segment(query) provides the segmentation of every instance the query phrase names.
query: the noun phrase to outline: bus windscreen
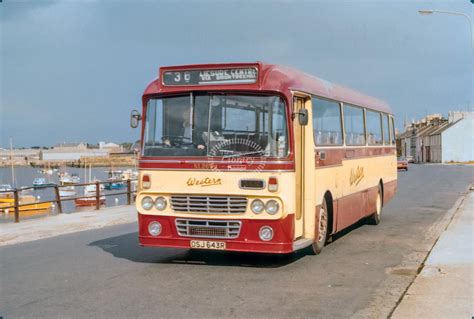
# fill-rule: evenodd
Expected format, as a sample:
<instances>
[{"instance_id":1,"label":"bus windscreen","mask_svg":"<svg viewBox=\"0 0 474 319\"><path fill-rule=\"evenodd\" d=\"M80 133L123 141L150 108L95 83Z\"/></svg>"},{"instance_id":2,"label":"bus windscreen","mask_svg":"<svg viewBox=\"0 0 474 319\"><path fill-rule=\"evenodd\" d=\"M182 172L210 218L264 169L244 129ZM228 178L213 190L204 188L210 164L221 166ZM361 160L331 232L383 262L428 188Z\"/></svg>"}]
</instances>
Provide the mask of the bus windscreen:
<instances>
[{"instance_id":1,"label":"bus windscreen","mask_svg":"<svg viewBox=\"0 0 474 319\"><path fill-rule=\"evenodd\" d=\"M206 94L196 95L187 95L150 99L147 104L143 156L148 157L178 157L195 156L233 158L240 157L286 157L288 153L288 146L287 123L284 100L278 96L238 95L216 95Z\"/></svg>"}]
</instances>

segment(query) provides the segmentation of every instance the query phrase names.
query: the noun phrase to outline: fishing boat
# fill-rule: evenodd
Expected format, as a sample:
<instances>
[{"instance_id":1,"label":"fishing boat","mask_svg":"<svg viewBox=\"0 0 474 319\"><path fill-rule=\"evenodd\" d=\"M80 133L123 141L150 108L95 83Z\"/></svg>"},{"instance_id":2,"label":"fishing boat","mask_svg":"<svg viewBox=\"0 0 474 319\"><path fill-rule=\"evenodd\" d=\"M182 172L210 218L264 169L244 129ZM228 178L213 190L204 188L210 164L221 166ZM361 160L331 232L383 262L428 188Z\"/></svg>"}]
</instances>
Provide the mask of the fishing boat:
<instances>
[{"instance_id":1,"label":"fishing boat","mask_svg":"<svg viewBox=\"0 0 474 319\"><path fill-rule=\"evenodd\" d=\"M73 176L66 172L60 172L59 174L58 172L59 180L59 195L62 197L71 197L76 195L77 193L74 184L76 184L81 181L77 175Z\"/></svg>"},{"instance_id":2,"label":"fishing boat","mask_svg":"<svg viewBox=\"0 0 474 319\"><path fill-rule=\"evenodd\" d=\"M112 169L108 171L108 181L110 181L110 183L105 184L105 189L109 190L113 190L125 188L126 184L124 182L120 182L117 180L123 180L122 177L123 171L119 170L112 170Z\"/></svg>"},{"instance_id":3,"label":"fishing boat","mask_svg":"<svg viewBox=\"0 0 474 319\"><path fill-rule=\"evenodd\" d=\"M66 186L64 187L60 187L59 190L59 195L62 197L71 197L76 195L77 193L77 192L74 186Z\"/></svg>"},{"instance_id":4,"label":"fishing boat","mask_svg":"<svg viewBox=\"0 0 474 319\"><path fill-rule=\"evenodd\" d=\"M59 185L68 186L68 185L72 185L80 183L80 178L79 176L75 174L69 175L70 174L66 172L62 172L58 174L59 176Z\"/></svg>"},{"instance_id":5,"label":"fishing boat","mask_svg":"<svg viewBox=\"0 0 474 319\"><path fill-rule=\"evenodd\" d=\"M92 184L94 185L89 185L85 186L84 191L84 196L88 196L87 197L75 199L75 205L79 207L86 206L95 206L96 204L96 185ZM106 199L104 195L100 195L99 200L100 205L104 205L106 203ZM99 194L103 194L104 190L104 185L100 184L102 185L99 185Z\"/></svg>"},{"instance_id":6,"label":"fishing boat","mask_svg":"<svg viewBox=\"0 0 474 319\"><path fill-rule=\"evenodd\" d=\"M0 184L0 191L2 192L13 191L13 187L11 185L7 184Z\"/></svg>"},{"instance_id":7,"label":"fishing boat","mask_svg":"<svg viewBox=\"0 0 474 319\"><path fill-rule=\"evenodd\" d=\"M34 196L30 195L24 195L19 197L19 204L20 204L19 208L20 216L26 217L30 216L34 216L49 213L50 209L52 206L52 202L39 203ZM14 198L9 197L0 198L0 212L10 214L14 214Z\"/></svg>"},{"instance_id":8,"label":"fishing boat","mask_svg":"<svg viewBox=\"0 0 474 319\"><path fill-rule=\"evenodd\" d=\"M40 187L53 186L57 185L55 183L47 181L45 178L35 178L33 182L33 186L36 187Z\"/></svg>"},{"instance_id":9,"label":"fishing boat","mask_svg":"<svg viewBox=\"0 0 474 319\"><path fill-rule=\"evenodd\" d=\"M130 169L126 169L128 170L124 170L121 175L121 179L125 181L128 180L133 180L138 178L138 171Z\"/></svg>"}]
</instances>

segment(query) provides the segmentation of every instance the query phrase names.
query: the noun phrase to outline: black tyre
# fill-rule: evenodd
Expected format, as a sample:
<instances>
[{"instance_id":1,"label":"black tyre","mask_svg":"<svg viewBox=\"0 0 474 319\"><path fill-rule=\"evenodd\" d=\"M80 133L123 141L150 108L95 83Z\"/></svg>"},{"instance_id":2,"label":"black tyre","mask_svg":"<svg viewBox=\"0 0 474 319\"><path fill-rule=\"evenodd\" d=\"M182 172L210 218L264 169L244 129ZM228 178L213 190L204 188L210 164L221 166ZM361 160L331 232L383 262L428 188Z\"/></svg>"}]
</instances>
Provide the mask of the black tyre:
<instances>
[{"instance_id":1,"label":"black tyre","mask_svg":"<svg viewBox=\"0 0 474 319\"><path fill-rule=\"evenodd\" d=\"M369 224L373 225L377 225L380 223L383 206L383 195L381 186L379 184L378 191L376 201L376 210L368 219Z\"/></svg>"},{"instance_id":2,"label":"black tyre","mask_svg":"<svg viewBox=\"0 0 474 319\"><path fill-rule=\"evenodd\" d=\"M319 211L319 215L317 221L316 233L315 239L311 247L312 253L316 255L320 253L328 240L329 236L329 213L327 205L326 198L324 198L321 207Z\"/></svg>"}]
</instances>

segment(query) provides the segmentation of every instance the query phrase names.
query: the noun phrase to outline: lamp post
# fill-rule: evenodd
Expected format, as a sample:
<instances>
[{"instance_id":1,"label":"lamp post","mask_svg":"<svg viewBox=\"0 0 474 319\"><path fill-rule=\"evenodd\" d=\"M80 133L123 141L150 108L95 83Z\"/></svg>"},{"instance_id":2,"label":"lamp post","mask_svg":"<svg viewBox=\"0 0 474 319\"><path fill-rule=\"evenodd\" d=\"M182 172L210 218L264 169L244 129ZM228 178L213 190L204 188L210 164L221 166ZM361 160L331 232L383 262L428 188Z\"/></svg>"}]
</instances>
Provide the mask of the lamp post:
<instances>
[{"instance_id":1,"label":"lamp post","mask_svg":"<svg viewBox=\"0 0 474 319\"><path fill-rule=\"evenodd\" d=\"M422 15L430 15L436 13L454 15L461 16L465 17L468 21L469 23L471 39L471 48L474 52L474 42L473 38L472 21L470 16L464 13L460 12L451 11L435 10L418 10L418 12Z\"/></svg>"}]
</instances>

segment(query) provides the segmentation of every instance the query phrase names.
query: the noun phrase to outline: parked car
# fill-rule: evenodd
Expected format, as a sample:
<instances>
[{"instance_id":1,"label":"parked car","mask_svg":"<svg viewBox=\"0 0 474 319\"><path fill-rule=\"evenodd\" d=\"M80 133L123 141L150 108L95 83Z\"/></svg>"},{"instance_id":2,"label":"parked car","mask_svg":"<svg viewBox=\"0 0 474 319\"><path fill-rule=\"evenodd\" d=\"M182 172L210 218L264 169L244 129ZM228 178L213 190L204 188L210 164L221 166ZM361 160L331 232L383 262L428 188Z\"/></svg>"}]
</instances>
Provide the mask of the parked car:
<instances>
[{"instance_id":1,"label":"parked car","mask_svg":"<svg viewBox=\"0 0 474 319\"><path fill-rule=\"evenodd\" d=\"M406 159L408 163L414 163L414 159L413 156L406 156Z\"/></svg>"},{"instance_id":2,"label":"parked car","mask_svg":"<svg viewBox=\"0 0 474 319\"><path fill-rule=\"evenodd\" d=\"M398 157L397 160L397 169L404 169L406 172L408 169L408 162L406 158L404 157Z\"/></svg>"}]
</instances>

